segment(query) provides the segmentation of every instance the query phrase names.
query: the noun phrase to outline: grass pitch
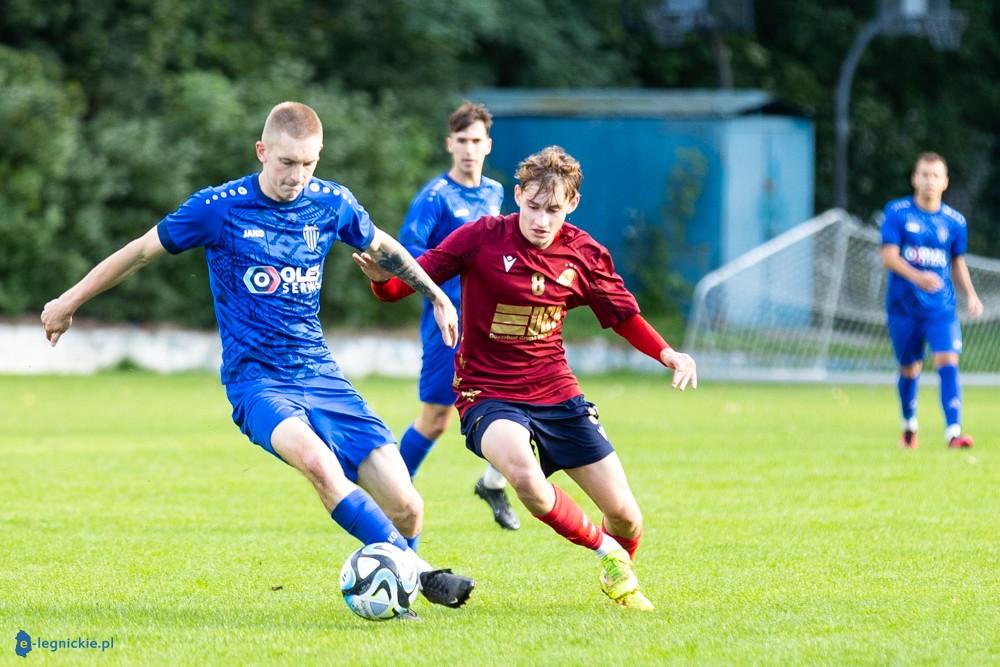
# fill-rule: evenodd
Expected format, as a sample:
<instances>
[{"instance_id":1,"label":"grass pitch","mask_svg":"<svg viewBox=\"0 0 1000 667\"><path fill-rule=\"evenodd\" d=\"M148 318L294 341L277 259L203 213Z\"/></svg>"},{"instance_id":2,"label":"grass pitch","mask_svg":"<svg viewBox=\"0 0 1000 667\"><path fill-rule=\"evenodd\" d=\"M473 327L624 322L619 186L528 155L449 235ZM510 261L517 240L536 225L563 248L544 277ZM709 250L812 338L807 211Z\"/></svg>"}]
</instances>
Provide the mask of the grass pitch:
<instances>
[{"instance_id":1,"label":"grass pitch","mask_svg":"<svg viewBox=\"0 0 1000 667\"><path fill-rule=\"evenodd\" d=\"M900 451L893 387L703 385L696 393L671 391L665 376L583 378L588 397L596 402L645 514L646 531L637 562L643 588L658 609L647 615L612 606L598 590L596 557L562 540L519 508L523 526L518 533L501 532L471 488L483 464L466 450L455 428L439 443L417 478L427 509L421 552L430 562L475 576L479 585L469 606L459 612L419 602L420 623L369 623L349 613L336 586L340 564L356 544L329 520L305 480L246 441L230 421L226 398L215 377L117 373L88 377L0 377L0 501L0 634L7 637L0 662L14 661L14 637L21 628L37 639L115 638L112 649L34 649L28 660L157 664L504 664L991 664L1000 664L1000 446L1000 390L972 387L965 390L966 426L978 441L972 451L945 450L935 387L924 388L920 450ZM358 386L398 434L416 413L414 383L372 378ZM597 519L594 507L561 473L554 478Z\"/></svg>"}]
</instances>

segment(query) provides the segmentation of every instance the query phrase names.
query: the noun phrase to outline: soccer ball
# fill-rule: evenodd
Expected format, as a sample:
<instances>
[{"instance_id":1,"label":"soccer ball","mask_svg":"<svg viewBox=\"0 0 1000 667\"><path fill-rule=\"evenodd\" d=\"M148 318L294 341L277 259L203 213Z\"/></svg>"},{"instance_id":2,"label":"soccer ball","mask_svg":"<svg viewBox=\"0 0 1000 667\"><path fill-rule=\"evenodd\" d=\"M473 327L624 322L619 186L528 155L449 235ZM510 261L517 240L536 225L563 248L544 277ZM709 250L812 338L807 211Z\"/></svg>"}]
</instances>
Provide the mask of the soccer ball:
<instances>
[{"instance_id":1,"label":"soccer ball","mask_svg":"<svg viewBox=\"0 0 1000 667\"><path fill-rule=\"evenodd\" d=\"M419 576L414 559L390 543L374 543L360 547L346 559L340 574L340 588L348 607L357 615L368 620L388 620L407 613L418 592Z\"/></svg>"}]
</instances>

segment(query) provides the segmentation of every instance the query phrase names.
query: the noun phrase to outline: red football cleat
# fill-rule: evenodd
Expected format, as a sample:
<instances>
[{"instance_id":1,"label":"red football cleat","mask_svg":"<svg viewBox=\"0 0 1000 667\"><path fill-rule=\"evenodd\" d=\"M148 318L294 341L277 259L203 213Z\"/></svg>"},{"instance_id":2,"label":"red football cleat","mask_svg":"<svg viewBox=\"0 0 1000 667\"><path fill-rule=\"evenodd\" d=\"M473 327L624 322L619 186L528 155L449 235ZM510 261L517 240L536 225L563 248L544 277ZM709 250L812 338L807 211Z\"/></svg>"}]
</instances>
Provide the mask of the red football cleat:
<instances>
[{"instance_id":1,"label":"red football cleat","mask_svg":"<svg viewBox=\"0 0 1000 667\"><path fill-rule=\"evenodd\" d=\"M914 449L918 448L918 439L916 431L904 430L900 440L900 447L906 449Z\"/></svg>"},{"instance_id":2,"label":"red football cleat","mask_svg":"<svg viewBox=\"0 0 1000 667\"><path fill-rule=\"evenodd\" d=\"M971 448L973 445L973 441L972 437L966 434L961 434L961 435L954 437L949 441L948 448L955 449L960 449Z\"/></svg>"}]
</instances>

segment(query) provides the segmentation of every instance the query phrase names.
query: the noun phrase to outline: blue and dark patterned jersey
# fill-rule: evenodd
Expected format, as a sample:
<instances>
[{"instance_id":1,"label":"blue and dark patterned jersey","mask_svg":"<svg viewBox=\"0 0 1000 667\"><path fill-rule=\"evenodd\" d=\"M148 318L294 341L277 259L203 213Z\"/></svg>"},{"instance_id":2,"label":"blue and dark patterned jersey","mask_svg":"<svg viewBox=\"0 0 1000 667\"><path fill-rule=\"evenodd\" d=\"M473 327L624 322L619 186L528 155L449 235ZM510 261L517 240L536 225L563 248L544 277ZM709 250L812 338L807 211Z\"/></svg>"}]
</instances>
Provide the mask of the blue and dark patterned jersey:
<instances>
[{"instance_id":1,"label":"blue and dark patterned jersey","mask_svg":"<svg viewBox=\"0 0 1000 667\"><path fill-rule=\"evenodd\" d=\"M349 190L335 183L313 178L294 202L280 202L270 199L260 190L257 173L231 182L197 192L158 224L158 236L165 249L174 254L199 246L205 247L215 311L222 343L222 380L224 384L261 378L286 379L340 372L324 340L318 317L324 260L336 240L360 250L368 248L376 231L368 215Z\"/></svg>"},{"instance_id":2,"label":"blue and dark patterned jersey","mask_svg":"<svg viewBox=\"0 0 1000 667\"><path fill-rule=\"evenodd\" d=\"M951 274L952 259L965 254L967 250L967 228L964 216L944 203L937 212L928 212L919 208L912 197L890 201L885 208L885 216L882 228L882 244L899 246L901 257L917 270L936 272L944 282L942 289L931 294L890 270L887 291L887 308L892 312L911 315L942 315L954 312L956 300Z\"/></svg>"},{"instance_id":3,"label":"blue and dark patterned jersey","mask_svg":"<svg viewBox=\"0 0 1000 667\"><path fill-rule=\"evenodd\" d=\"M418 257L428 250L437 247L446 237L463 224L477 220L485 216L499 216L504 194L502 185L498 182L483 176L478 187L466 187L457 183L445 172L427 183L418 193L411 203L400 232L399 240L414 257ZM425 297L421 325L422 337L426 341L440 335L433 317L433 308ZM442 284L441 288L449 297L460 313L460 280L456 277Z\"/></svg>"}]
</instances>

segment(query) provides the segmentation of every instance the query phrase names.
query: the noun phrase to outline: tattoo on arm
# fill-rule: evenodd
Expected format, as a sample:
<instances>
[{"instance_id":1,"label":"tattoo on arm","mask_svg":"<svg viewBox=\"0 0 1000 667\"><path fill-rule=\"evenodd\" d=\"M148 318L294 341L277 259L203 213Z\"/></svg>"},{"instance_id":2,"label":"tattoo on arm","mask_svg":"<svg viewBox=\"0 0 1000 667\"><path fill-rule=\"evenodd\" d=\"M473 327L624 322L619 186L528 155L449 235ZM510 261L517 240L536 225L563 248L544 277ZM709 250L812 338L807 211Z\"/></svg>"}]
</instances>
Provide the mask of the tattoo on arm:
<instances>
[{"instance_id":1,"label":"tattoo on arm","mask_svg":"<svg viewBox=\"0 0 1000 667\"><path fill-rule=\"evenodd\" d=\"M434 284L426 273L413 258L396 240L391 237L384 239L379 249L372 254L373 258L380 267L398 277L430 300L435 302Z\"/></svg>"}]
</instances>

